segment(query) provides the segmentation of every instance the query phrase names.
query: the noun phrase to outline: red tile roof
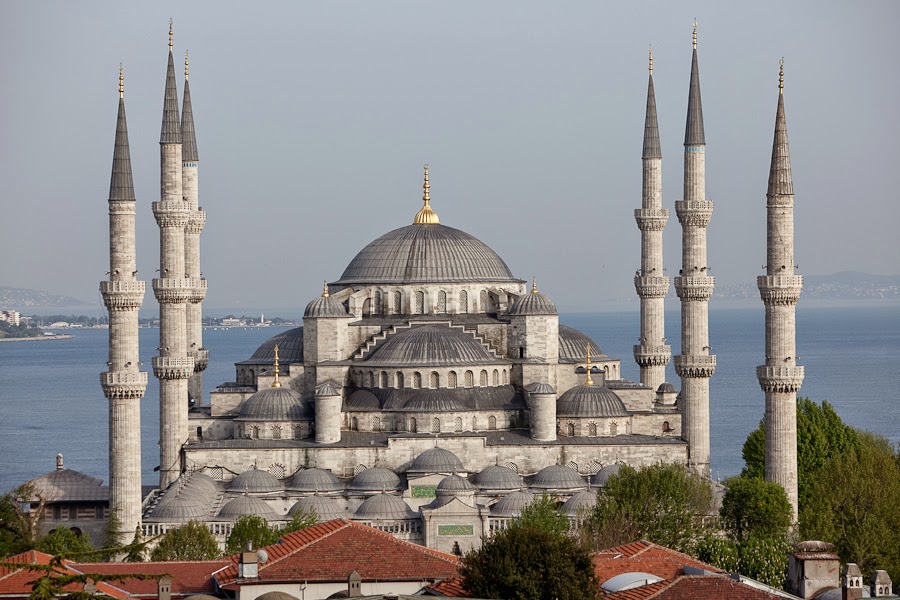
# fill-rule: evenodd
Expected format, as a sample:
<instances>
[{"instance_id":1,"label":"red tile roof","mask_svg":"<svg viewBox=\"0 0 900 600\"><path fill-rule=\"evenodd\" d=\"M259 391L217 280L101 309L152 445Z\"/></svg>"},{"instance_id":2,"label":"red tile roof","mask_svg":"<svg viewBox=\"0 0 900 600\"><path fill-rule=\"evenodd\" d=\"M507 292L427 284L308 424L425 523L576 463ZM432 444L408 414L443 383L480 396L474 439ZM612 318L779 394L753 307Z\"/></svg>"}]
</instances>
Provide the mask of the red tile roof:
<instances>
[{"instance_id":1,"label":"red tile roof","mask_svg":"<svg viewBox=\"0 0 900 600\"><path fill-rule=\"evenodd\" d=\"M448 578L458 573L459 557L397 539L388 534L362 524L343 519L337 519L286 535L276 544L265 548L269 558L265 563L259 565L259 582L308 581L336 581L345 582L352 571L357 571L363 580L398 581ZM220 586L234 589L238 573L238 555L230 558L231 565L215 576Z\"/></svg>"},{"instance_id":2,"label":"red tile roof","mask_svg":"<svg viewBox=\"0 0 900 600\"><path fill-rule=\"evenodd\" d=\"M133 563L99 563L71 564L72 568L81 572L90 572L108 575L121 574L166 575L171 578L171 592L173 597L187 596L195 594L215 594L216 586L213 576L214 573L231 564L227 558L213 561L157 562ZM158 585L156 579L142 580L129 579L122 582L117 582L117 586L127 591L133 596L157 597Z\"/></svg>"},{"instance_id":3,"label":"red tile roof","mask_svg":"<svg viewBox=\"0 0 900 600\"><path fill-rule=\"evenodd\" d=\"M25 565L50 565L54 556L38 551L32 550L3 560L8 563L20 563L24 567L0 567L0 596L13 597L28 597L32 591L32 582L42 576L43 572L26 568ZM121 599L128 598L129 594L119 586L99 581L96 585L99 592L110 597ZM72 563L64 560L61 566L55 568L55 573L59 575L73 575L81 572L71 567ZM64 587L67 592L82 591L83 585L74 583Z\"/></svg>"},{"instance_id":4,"label":"red tile roof","mask_svg":"<svg viewBox=\"0 0 900 600\"><path fill-rule=\"evenodd\" d=\"M451 597L468 598L469 594L462 585L462 579L458 576L454 576L443 580L427 587L426 591L429 595Z\"/></svg>"},{"instance_id":5,"label":"red tile roof","mask_svg":"<svg viewBox=\"0 0 900 600\"><path fill-rule=\"evenodd\" d=\"M598 580L602 583L617 575L630 572L645 572L669 580L684 574L683 567L688 565L716 573L723 573L717 567L697 560L687 555L653 543L643 540L600 551L593 554L594 567Z\"/></svg>"},{"instance_id":6,"label":"red tile roof","mask_svg":"<svg viewBox=\"0 0 900 600\"><path fill-rule=\"evenodd\" d=\"M700 598L727 598L731 600L783 600L783 596L755 588L736 581L724 575L682 575L671 581L666 581L620 592L610 593L603 600L694 600Z\"/></svg>"}]
</instances>

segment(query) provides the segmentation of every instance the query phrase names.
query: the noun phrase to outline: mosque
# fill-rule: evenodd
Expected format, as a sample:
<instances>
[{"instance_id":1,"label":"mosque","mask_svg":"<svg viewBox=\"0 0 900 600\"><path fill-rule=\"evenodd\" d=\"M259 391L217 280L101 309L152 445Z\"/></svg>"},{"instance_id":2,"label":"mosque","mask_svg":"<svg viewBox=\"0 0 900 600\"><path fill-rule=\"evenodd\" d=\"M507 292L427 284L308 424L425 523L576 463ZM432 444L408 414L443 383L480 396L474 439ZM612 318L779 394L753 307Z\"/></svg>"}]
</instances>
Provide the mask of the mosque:
<instances>
[{"instance_id":1,"label":"mosque","mask_svg":"<svg viewBox=\"0 0 900 600\"><path fill-rule=\"evenodd\" d=\"M596 499L594 490L621 466L677 461L703 475L709 476L709 380L717 365L708 340L708 304L715 282L706 269L706 230L714 206L705 192L705 147L695 26L685 145L685 196L674 205L683 233L683 261L674 285L682 304L682 352L673 358L681 389L663 379L673 353L665 338L664 301L670 282L663 272L662 233L670 214L662 205L661 160L651 56L643 150L643 199L634 216L641 234L641 268L633 281L641 303L641 321L633 356L640 367L640 383L621 379L620 360L606 355L594 339L561 323L555 304L536 284L519 278L485 242L441 222L432 204L427 164L420 208L413 218L362 247L336 279L326 283L305 308L303 326L276 335L235 365L234 381L219 384L206 403L202 397L202 374L210 358L202 343L202 304L208 282L200 276L200 237L206 218L199 204L199 157L191 103L187 54L180 114L171 27L161 135L161 198L151 206L160 228L160 274L151 284L160 308L160 345L152 369L160 384L160 486L146 497L141 492L139 404L148 380L138 357L137 316L145 285L136 279L134 221L136 209L127 132L122 73L110 196L110 278L100 286L110 317L109 368L100 379L110 403L110 512L116 516L125 540L140 526L146 536L157 535L191 520L203 520L222 541L238 517L254 514L276 523L313 510L320 520L342 517L358 520L405 539L446 551L465 551L505 525L537 494L553 495L575 522ZM803 371L791 363L759 375L778 381L781 403ZM783 316L793 295L774 292L782 288L799 291L800 278L768 278L765 283ZM793 320L777 334L793 339Z\"/></svg>"}]
</instances>

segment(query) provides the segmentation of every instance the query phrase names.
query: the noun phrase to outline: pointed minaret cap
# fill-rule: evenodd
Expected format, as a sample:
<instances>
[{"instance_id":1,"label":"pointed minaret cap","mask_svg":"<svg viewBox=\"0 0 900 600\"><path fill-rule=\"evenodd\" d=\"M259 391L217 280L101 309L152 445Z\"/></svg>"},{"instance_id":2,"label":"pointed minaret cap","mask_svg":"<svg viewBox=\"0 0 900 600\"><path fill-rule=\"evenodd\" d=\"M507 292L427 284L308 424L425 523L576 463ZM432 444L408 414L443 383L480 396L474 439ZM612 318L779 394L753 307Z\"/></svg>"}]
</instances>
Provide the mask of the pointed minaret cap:
<instances>
[{"instance_id":1,"label":"pointed minaret cap","mask_svg":"<svg viewBox=\"0 0 900 600\"><path fill-rule=\"evenodd\" d=\"M182 162L199 162L192 108L189 79L189 62L188 53L186 50L185 55L185 76L181 124L182 142Z\"/></svg>"},{"instance_id":2,"label":"pointed minaret cap","mask_svg":"<svg viewBox=\"0 0 900 600\"><path fill-rule=\"evenodd\" d=\"M783 93L784 74L783 65L783 58L780 62L779 79L779 91L771 162L767 194L771 196L780 195L793 195L791 165Z\"/></svg>"},{"instance_id":3,"label":"pointed minaret cap","mask_svg":"<svg viewBox=\"0 0 900 600\"><path fill-rule=\"evenodd\" d=\"M649 52L649 78L645 119L645 129L644 133L642 159L662 158L658 126L657 111L653 79L653 63L652 46Z\"/></svg>"},{"instance_id":4,"label":"pointed minaret cap","mask_svg":"<svg viewBox=\"0 0 900 600\"><path fill-rule=\"evenodd\" d=\"M120 63L119 70L119 101L114 149L109 196L109 201L135 201L133 181L124 97L124 81L123 68Z\"/></svg>"},{"instance_id":5,"label":"pointed minaret cap","mask_svg":"<svg viewBox=\"0 0 900 600\"><path fill-rule=\"evenodd\" d=\"M278 388L283 387L279 379L280 368L279 367L279 348L277 343L274 348L274 380L271 386L273 388Z\"/></svg>"},{"instance_id":6,"label":"pointed minaret cap","mask_svg":"<svg viewBox=\"0 0 900 600\"><path fill-rule=\"evenodd\" d=\"M415 215L414 224L440 224L438 216L430 206L430 198L429 165L425 163L424 168L423 200L424 205L420 211Z\"/></svg>"},{"instance_id":7,"label":"pointed minaret cap","mask_svg":"<svg viewBox=\"0 0 900 600\"><path fill-rule=\"evenodd\" d=\"M160 144L178 144L182 143L178 104L178 98L173 53L173 24L170 19L169 38L169 49L163 114L160 140Z\"/></svg>"},{"instance_id":8,"label":"pointed minaret cap","mask_svg":"<svg viewBox=\"0 0 900 600\"><path fill-rule=\"evenodd\" d=\"M687 117L684 146L705 145L705 138L702 109L699 76L699 71L697 49L697 24L695 20L694 25L692 62Z\"/></svg>"}]
</instances>

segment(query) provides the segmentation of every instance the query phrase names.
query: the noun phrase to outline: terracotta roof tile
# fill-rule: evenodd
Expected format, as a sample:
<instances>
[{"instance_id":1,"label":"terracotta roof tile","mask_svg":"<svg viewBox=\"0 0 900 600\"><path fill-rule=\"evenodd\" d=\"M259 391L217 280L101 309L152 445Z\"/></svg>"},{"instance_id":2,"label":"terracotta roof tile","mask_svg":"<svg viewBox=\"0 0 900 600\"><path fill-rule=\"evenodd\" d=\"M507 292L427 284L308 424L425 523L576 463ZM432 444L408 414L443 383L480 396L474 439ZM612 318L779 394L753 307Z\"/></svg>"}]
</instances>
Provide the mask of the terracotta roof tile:
<instances>
[{"instance_id":1,"label":"terracotta roof tile","mask_svg":"<svg viewBox=\"0 0 900 600\"><path fill-rule=\"evenodd\" d=\"M683 567L688 565L716 573L723 573L717 567L697 560L687 555L653 543L642 540L593 553L593 558L597 579L602 583L617 575L636 571L645 572L669 580L684 574Z\"/></svg>"},{"instance_id":2,"label":"terracotta roof tile","mask_svg":"<svg viewBox=\"0 0 900 600\"><path fill-rule=\"evenodd\" d=\"M469 594L462 585L462 578L458 576L453 576L427 587L426 592L430 595L450 597L467 598Z\"/></svg>"},{"instance_id":3,"label":"terracotta roof tile","mask_svg":"<svg viewBox=\"0 0 900 600\"><path fill-rule=\"evenodd\" d=\"M783 596L755 588L736 581L724 575L704 575L692 576L682 575L671 581L662 582L606 595L604 600L694 600L698 598L727 598L731 600L783 600Z\"/></svg>"},{"instance_id":4,"label":"terracotta roof tile","mask_svg":"<svg viewBox=\"0 0 900 600\"><path fill-rule=\"evenodd\" d=\"M15 597L27 597L32 591L32 582L39 577L41 573L27 569L25 565L35 564L48 565L52 562L53 556L42 552L32 550L3 560L9 563L21 563L23 568L0 567L0 596ZM128 598L129 594L118 586L103 582L97 584L98 591L107 596L120 599ZM82 572L72 567L72 562L64 560L62 566L55 569L59 575L80 573ZM69 584L64 589L69 592L81 591L82 587L80 584Z\"/></svg>"},{"instance_id":5,"label":"terracotta roof tile","mask_svg":"<svg viewBox=\"0 0 900 600\"><path fill-rule=\"evenodd\" d=\"M213 561L156 562L136 563L91 563L71 564L72 568L81 572L93 572L107 575L120 574L168 575L171 580L171 592L173 597L186 596L203 593L212 594L217 592L213 574L231 563L227 558ZM129 579L115 584L133 596L144 596L156 598L158 589L157 580L137 580Z\"/></svg>"}]
</instances>

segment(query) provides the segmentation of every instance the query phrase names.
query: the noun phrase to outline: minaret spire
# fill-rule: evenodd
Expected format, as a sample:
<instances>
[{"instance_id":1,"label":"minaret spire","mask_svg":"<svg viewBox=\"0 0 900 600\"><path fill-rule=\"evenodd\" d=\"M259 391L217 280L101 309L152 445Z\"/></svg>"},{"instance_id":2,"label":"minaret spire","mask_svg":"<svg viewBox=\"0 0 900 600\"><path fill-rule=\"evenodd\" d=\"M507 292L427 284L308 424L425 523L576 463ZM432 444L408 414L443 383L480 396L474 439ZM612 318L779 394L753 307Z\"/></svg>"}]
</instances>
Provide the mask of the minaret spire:
<instances>
[{"instance_id":1,"label":"minaret spire","mask_svg":"<svg viewBox=\"0 0 900 600\"><path fill-rule=\"evenodd\" d=\"M182 140L179 120L178 97L173 54L173 24L170 19L169 28L169 49L166 82L160 144L181 144Z\"/></svg>"},{"instance_id":2,"label":"minaret spire","mask_svg":"<svg viewBox=\"0 0 900 600\"><path fill-rule=\"evenodd\" d=\"M701 98L699 76L699 72L697 48L697 24L695 20L694 25L692 62L688 103L687 120L684 145L705 145L705 138Z\"/></svg>"}]
</instances>

